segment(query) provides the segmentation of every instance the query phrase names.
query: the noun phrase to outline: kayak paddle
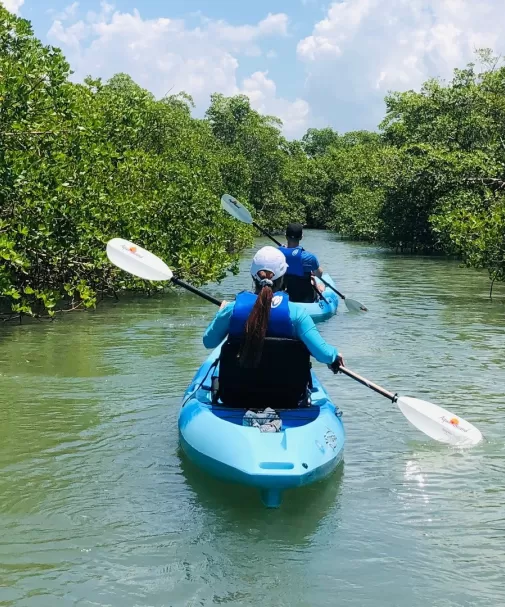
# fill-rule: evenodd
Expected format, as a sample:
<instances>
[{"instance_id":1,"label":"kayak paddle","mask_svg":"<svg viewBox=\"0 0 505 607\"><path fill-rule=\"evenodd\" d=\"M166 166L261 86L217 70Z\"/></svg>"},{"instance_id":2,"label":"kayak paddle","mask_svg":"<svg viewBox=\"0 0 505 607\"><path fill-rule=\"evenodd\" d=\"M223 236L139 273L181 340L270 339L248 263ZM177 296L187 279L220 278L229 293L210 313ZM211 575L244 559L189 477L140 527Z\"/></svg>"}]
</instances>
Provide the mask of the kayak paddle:
<instances>
[{"instance_id":1,"label":"kayak paddle","mask_svg":"<svg viewBox=\"0 0 505 607\"><path fill-rule=\"evenodd\" d=\"M229 195L226 194L221 197L222 208L226 210L235 218L243 222L254 226L259 231L273 241L276 245L281 246L281 243L276 240L273 236L254 221L248 210L235 199ZM312 283L312 287L317 296L321 298L326 304L328 302L322 293L319 292L316 285ZM324 281L325 284L328 284Z\"/></svg>"},{"instance_id":2,"label":"kayak paddle","mask_svg":"<svg viewBox=\"0 0 505 607\"><path fill-rule=\"evenodd\" d=\"M224 194L221 199L221 204L222 208L235 218L244 223L252 225L277 245L282 247L282 244L277 240L265 229L260 226L253 220L251 215L247 208L242 205L238 200L228 194ZM329 283L321 277L320 279L326 286L332 290L342 299L343 299L349 311L367 311L366 307L358 301L348 298Z\"/></svg>"},{"instance_id":3,"label":"kayak paddle","mask_svg":"<svg viewBox=\"0 0 505 607\"><path fill-rule=\"evenodd\" d=\"M457 446L474 446L483 439L481 432L469 422L458 416L430 402L412 397L400 396L388 391L341 365L338 370L348 376L397 404L407 420L420 430L435 440Z\"/></svg>"},{"instance_id":4,"label":"kayak paddle","mask_svg":"<svg viewBox=\"0 0 505 607\"><path fill-rule=\"evenodd\" d=\"M401 412L415 427L437 441L459 446L468 446L478 444L482 439L482 434L477 428L462 418L430 402L410 397L400 396L386 390L355 373L346 367L342 366L337 370L398 404ZM107 243L107 256L114 265L136 276L147 280L158 281L169 281L191 292L216 305L220 306L222 302L187 283L173 276L173 272L160 258L129 241L119 238L114 238Z\"/></svg>"},{"instance_id":5,"label":"kayak paddle","mask_svg":"<svg viewBox=\"0 0 505 607\"><path fill-rule=\"evenodd\" d=\"M172 270L159 258L153 254L139 246L129 241L119 238L114 238L108 242L106 250L108 258L113 264L129 273L146 280L157 281L169 281L219 306L221 301L207 294L177 278L173 274Z\"/></svg>"}]
</instances>

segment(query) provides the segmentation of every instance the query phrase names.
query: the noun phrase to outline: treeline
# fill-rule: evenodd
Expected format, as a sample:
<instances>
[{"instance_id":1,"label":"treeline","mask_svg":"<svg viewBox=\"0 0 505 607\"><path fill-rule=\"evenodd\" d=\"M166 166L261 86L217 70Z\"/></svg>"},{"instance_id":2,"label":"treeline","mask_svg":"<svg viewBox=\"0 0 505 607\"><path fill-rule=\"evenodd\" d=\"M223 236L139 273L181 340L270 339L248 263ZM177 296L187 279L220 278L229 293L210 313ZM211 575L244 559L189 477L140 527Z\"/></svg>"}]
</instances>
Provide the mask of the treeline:
<instances>
[{"instance_id":1,"label":"treeline","mask_svg":"<svg viewBox=\"0 0 505 607\"><path fill-rule=\"evenodd\" d=\"M386 97L386 116L380 126L380 133L352 133L341 136L329 129L309 131L303 139L306 150L321 173L326 196L312 202L308 210L313 225L327 227L355 239L378 241L402 251L458 255L471 267L488 269L491 280L505 280L505 66L488 49L477 52L481 70L472 63L462 70L455 70L452 81L445 83L435 80L426 81L420 92L392 93Z\"/></svg>"},{"instance_id":2,"label":"treeline","mask_svg":"<svg viewBox=\"0 0 505 607\"><path fill-rule=\"evenodd\" d=\"M249 228L227 217L220 209L219 196L228 191L256 211L257 218L273 230L281 230L288 221L299 220L311 226L329 228L352 238L380 241L403 250L457 253L470 265L487 268L495 279L504 280L504 163L505 72L487 52L480 55L488 67L479 75L472 66L457 72L448 86L432 80L418 93L391 94L387 99L387 114L379 133L359 132L340 135L330 129L310 129L301 141L287 141L281 134L281 121L252 111L247 97L213 95L204 119L192 118L192 99L183 93L158 100L122 73L105 83L89 78L82 85L69 82L70 68L59 50L42 45L34 36L29 23L0 8L0 309L15 314L51 314L58 308L94 305L98 298L126 289L155 288L114 269L105 257L105 242L116 235L129 238L165 259L178 275L197 283L216 280L235 267L236 255L254 237Z\"/></svg>"},{"instance_id":3,"label":"treeline","mask_svg":"<svg viewBox=\"0 0 505 607\"><path fill-rule=\"evenodd\" d=\"M100 297L125 289L146 289L148 285L112 268L105 255L105 243L113 236L127 237L162 257L182 277L189 276L196 283L219 279L234 261L237 252L252 239L253 234L220 211L219 197L227 190L237 191L247 199L259 199L274 186L262 176L266 156L272 152L280 158L285 155L278 147L278 123L250 111L246 117L235 114L239 123L247 125L235 130L241 144L228 145L227 104L218 96L214 98L206 120L191 118L192 100L183 94L157 100L125 75L117 75L106 84L89 78L83 85L69 82L70 68L59 50L44 46L34 36L29 22L16 17L0 6L0 311L24 314L52 313L60 307L93 306ZM241 145L249 156L239 155Z\"/></svg>"}]
</instances>

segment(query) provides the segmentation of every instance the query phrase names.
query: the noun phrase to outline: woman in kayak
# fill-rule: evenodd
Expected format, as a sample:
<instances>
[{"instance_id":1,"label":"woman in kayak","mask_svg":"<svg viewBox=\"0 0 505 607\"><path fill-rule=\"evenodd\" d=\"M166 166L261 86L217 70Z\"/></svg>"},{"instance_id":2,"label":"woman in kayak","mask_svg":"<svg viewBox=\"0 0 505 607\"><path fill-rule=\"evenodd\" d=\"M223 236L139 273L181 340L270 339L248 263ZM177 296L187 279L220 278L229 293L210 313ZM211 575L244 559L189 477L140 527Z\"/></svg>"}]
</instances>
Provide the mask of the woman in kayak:
<instances>
[{"instance_id":1,"label":"woman in kayak","mask_svg":"<svg viewBox=\"0 0 505 607\"><path fill-rule=\"evenodd\" d=\"M284 278L287 268L286 259L282 252L270 245L259 250L253 258L250 271L254 282L255 294L245 291L238 294L235 301L228 303L224 301L214 319L207 328L203 337L203 343L206 348L215 348L226 338L239 338L241 343L238 354L240 368L258 368L263 353L265 338L280 338L302 341L312 356L321 363L326 363L335 373L344 362L336 348L326 343L317 329L312 319L303 307L289 301L288 295L282 291ZM287 347L293 349L292 341Z\"/></svg>"}]
</instances>

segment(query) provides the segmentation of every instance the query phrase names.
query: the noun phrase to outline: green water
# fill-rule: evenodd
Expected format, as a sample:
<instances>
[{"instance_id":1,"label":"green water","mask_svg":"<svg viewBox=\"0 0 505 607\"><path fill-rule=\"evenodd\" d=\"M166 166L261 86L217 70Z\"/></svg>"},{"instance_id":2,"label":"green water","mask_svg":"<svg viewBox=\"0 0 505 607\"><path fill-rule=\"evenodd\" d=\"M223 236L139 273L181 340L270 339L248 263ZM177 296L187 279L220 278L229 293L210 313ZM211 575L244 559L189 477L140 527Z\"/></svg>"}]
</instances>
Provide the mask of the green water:
<instances>
[{"instance_id":1,"label":"green water","mask_svg":"<svg viewBox=\"0 0 505 607\"><path fill-rule=\"evenodd\" d=\"M423 607L494 606L505 605L505 421L505 288L497 287L495 300L489 303L487 277L444 260L402 257L367 246L342 242L322 232L307 232L305 245L316 252L343 292L366 303L369 314L349 315L342 305L336 318L320 326L325 338L338 346L351 368L391 390L428 399L453 410L475 423L487 437L485 443L464 453L433 442L413 428L390 402L343 376L334 377L323 365L316 365L321 379L343 410L347 436L343 469L324 483L288 494L280 511L264 510L256 494L209 480L184 460L179 450L176 423L181 395L205 355L200 336L216 309L187 292L154 299L137 298L104 305L90 313L70 313L54 322L0 326L0 605L21 607L58 606L206 606L210 605ZM213 295L227 297L250 284L245 260L240 275L208 288Z\"/></svg>"}]
</instances>

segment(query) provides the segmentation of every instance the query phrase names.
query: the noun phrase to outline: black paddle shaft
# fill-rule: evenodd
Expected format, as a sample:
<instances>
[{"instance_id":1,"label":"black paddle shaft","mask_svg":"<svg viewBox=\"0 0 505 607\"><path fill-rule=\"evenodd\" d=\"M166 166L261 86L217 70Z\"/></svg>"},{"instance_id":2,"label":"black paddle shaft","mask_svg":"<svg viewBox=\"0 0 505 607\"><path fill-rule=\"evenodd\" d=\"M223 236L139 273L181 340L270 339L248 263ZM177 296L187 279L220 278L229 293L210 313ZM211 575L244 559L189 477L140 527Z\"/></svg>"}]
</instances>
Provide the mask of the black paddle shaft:
<instances>
[{"instance_id":1,"label":"black paddle shaft","mask_svg":"<svg viewBox=\"0 0 505 607\"><path fill-rule=\"evenodd\" d=\"M398 398L397 394L390 392L368 380L362 377L356 373L350 370L343 366L340 366L338 370L348 376L357 381L363 385L384 396L393 402L396 402Z\"/></svg>"},{"instance_id":2,"label":"black paddle shaft","mask_svg":"<svg viewBox=\"0 0 505 607\"><path fill-rule=\"evenodd\" d=\"M252 225L257 229L264 235L274 242L277 246L282 246L282 244L278 241L266 230L259 225L254 221L253 220Z\"/></svg>"},{"instance_id":3,"label":"black paddle shaft","mask_svg":"<svg viewBox=\"0 0 505 607\"><path fill-rule=\"evenodd\" d=\"M341 293L334 287L321 277L321 281L329 288L335 292L342 300L346 300L346 296Z\"/></svg>"},{"instance_id":4,"label":"black paddle shaft","mask_svg":"<svg viewBox=\"0 0 505 607\"><path fill-rule=\"evenodd\" d=\"M179 286L189 291L218 306L220 306L222 302L219 300L209 295L187 283L175 277L172 277L171 282L178 286Z\"/></svg>"}]
</instances>

